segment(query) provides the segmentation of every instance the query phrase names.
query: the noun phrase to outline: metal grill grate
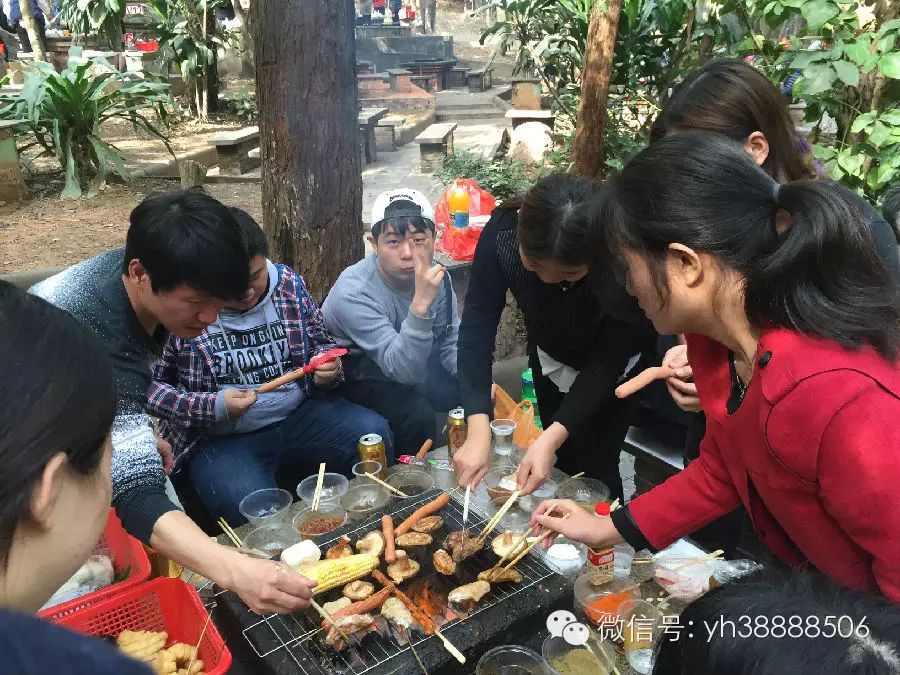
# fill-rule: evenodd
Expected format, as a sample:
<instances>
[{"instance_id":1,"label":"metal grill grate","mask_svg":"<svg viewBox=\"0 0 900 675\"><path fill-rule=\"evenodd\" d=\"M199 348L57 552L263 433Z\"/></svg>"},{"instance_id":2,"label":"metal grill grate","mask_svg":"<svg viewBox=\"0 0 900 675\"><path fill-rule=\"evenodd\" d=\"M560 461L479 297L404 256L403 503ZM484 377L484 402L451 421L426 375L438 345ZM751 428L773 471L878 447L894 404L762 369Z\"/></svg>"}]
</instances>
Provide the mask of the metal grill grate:
<instances>
[{"instance_id":1,"label":"metal grill grate","mask_svg":"<svg viewBox=\"0 0 900 675\"><path fill-rule=\"evenodd\" d=\"M312 675L303 664L319 664L322 669L354 675L360 675L409 650L409 645L400 645L388 636L371 633L364 638L360 646L337 652L324 644L324 630L318 636L321 620L317 614L306 612L289 615L269 615L243 630L244 636L259 657L264 658L282 650L286 651L296 665L298 674ZM552 576L554 572L533 553L521 560L515 568L524 576L521 584L492 584L492 590L475 608L469 617L482 612L535 585ZM478 573L491 567L496 563L496 557L489 550L490 535L485 549L457 566L458 584L473 582ZM461 504L452 498L450 502L440 513L445 522L441 537L452 531L463 529ZM390 512L395 522L399 523L416 509L436 497L432 492L420 499L413 499ZM380 515L345 534L354 542L366 533L380 526ZM474 533L480 532L488 520L481 514L470 507L468 529ZM413 579L426 578L444 587L446 581L437 574L429 563L422 568L432 572ZM436 638L413 633L411 638L414 647L427 640ZM336 542L339 536L335 536L319 546L324 550ZM459 619L444 624L442 632L459 623ZM441 540L436 532L435 545ZM428 546L429 555L435 549Z\"/></svg>"}]
</instances>

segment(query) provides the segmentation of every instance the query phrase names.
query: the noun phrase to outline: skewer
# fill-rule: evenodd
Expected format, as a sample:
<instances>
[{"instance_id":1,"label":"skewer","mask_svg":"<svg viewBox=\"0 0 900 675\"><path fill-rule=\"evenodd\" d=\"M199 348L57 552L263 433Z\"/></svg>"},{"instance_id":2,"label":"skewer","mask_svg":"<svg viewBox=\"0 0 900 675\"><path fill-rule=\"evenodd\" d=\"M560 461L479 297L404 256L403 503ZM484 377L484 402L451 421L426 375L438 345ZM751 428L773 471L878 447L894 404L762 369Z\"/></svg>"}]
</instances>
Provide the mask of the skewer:
<instances>
[{"instance_id":1,"label":"skewer","mask_svg":"<svg viewBox=\"0 0 900 675\"><path fill-rule=\"evenodd\" d=\"M312 511L319 511L321 491L323 486L323 484L326 463L320 463L316 486L314 493L312 505Z\"/></svg>"},{"instance_id":2,"label":"skewer","mask_svg":"<svg viewBox=\"0 0 900 675\"><path fill-rule=\"evenodd\" d=\"M434 634L441 640L446 650L462 664L466 664L466 658L443 634L439 629L435 628Z\"/></svg>"},{"instance_id":3,"label":"skewer","mask_svg":"<svg viewBox=\"0 0 900 675\"><path fill-rule=\"evenodd\" d=\"M513 555L517 553L520 549L527 541L532 530L529 526L512 547L500 560L491 570L492 571L498 568ZM544 512L544 516L551 514L556 507L554 504Z\"/></svg>"},{"instance_id":4,"label":"skewer","mask_svg":"<svg viewBox=\"0 0 900 675\"><path fill-rule=\"evenodd\" d=\"M344 640L348 643L351 641L349 636L340 628L335 620L330 613L313 600L310 601L310 602L315 611L320 614L323 618L331 624Z\"/></svg>"},{"instance_id":5,"label":"skewer","mask_svg":"<svg viewBox=\"0 0 900 675\"><path fill-rule=\"evenodd\" d=\"M520 495L520 490L516 489L511 495L490 521L487 524L482 532L477 539L482 540L489 534L515 502Z\"/></svg>"},{"instance_id":6,"label":"skewer","mask_svg":"<svg viewBox=\"0 0 900 675\"><path fill-rule=\"evenodd\" d=\"M463 514L463 525L466 526L468 518L469 508L471 493L471 486L467 484L465 494Z\"/></svg>"},{"instance_id":7,"label":"skewer","mask_svg":"<svg viewBox=\"0 0 900 675\"><path fill-rule=\"evenodd\" d=\"M199 653L200 645L202 641L210 621L211 617L211 612L208 612L206 619L203 626L195 648L187 668L187 672L191 672L191 669Z\"/></svg>"},{"instance_id":8,"label":"skewer","mask_svg":"<svg viewBox=\"0 0 900 675\"><path fill-rule=\"evenodd\" d=\"M403 631L406 636L410 650L422 671L424 675L428 675L428 671L426 669L413 645L411 631Z\"/></svg>"},{"instance_id":9,"label":"skewer","mask_svg":"<svg viewBox=\"0 0 900 675\"><path fill-rule=\"evenodd\" d=\"M376 476L370 473L366 472L364 475L379 484L402 497L407 498L408 495L400 490L382 480Z\"/></svg>"},{"instance_id":10,"label":"skewer","mask_svg":"<svg viewBox=\"0 0 900 675\"><path fill-rule=\"evenodd\" d=\"M533 542L503 568L503 571L507 571L516 564L530 552L537 544L542 542L552 536L558 534L551 530L549 530ZM562 518L562 520L568 519L571 515L571 513L566 513Z\"/></svg>"}]
</instances>

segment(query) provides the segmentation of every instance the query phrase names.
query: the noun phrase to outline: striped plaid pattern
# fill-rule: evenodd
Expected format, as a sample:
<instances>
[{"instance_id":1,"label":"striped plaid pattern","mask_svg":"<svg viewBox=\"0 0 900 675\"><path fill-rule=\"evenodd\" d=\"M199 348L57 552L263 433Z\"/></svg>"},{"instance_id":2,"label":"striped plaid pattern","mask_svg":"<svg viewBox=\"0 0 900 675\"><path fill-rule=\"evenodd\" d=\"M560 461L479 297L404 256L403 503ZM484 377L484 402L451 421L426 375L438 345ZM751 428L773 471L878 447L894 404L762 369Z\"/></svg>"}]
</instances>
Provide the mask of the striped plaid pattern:
<instances>
[{"instance_id":1,"label":"striped plaid pattern","mask_svg":"<svg viewBox=\"0 0 900 675\"><path fill-rule=\"evenodd\" d=\"M204 331L199 337L187 340L171 335L154 370L153 381L147 396L147 409L150 414L160 419L159 432L172 444L177 462L181 461L200 435L215 422L215 396L219 388L214 373L214 354L208 332ZM327 331L320 310L308 291L302 278L288 266L276 264L279 274L273 297L276 313L284 325L290 352L292 369L304 367L312 357L337 347L336 343ZM312 378L308 375L300 383L307 397L311 394Z\"/></svg>"}]
</instances>

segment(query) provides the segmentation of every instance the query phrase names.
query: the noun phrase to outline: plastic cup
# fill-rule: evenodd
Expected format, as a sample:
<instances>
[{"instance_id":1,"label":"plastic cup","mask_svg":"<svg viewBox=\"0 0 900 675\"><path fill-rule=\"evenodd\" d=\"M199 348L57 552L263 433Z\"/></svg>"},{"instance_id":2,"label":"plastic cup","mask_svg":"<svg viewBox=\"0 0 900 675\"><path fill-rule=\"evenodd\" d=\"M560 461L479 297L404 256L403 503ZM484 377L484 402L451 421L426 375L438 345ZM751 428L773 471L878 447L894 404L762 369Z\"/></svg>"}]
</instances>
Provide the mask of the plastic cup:
<instances>
[{"instance_id":1,"label":"plastic cup","mask_svg":"<svg viewBox=\"0 0 900 675\"><path fill-rule=\"evenodd\" d=\"M592 629L588 643L584 645L569 645L563 637L550 636L543 641L542 654L546 664L547 672L553 675L569 675L564 671L557 670L554 666L571 653L578 650L587 650L597 661L596 670L591 671L592 675L609 675L616 663L615 650L609 643L599 638Z\"/></svg>"},{"instance_id":2,"label":"plastic cup","mask_svg":"<svg viewBox=\"0 0 900 675\"><path fill-rule=\"evenodd\" d=\"M286 490L275 488L267 488L254 491L243 498L239 504L239 512L252 524L259 525L278 522L285 520L293 500L292 495Z\"/></svg>"},{"instance_id":3,"label":"plastic cup","mask_svg":"<svg viewBox=\"0 0 900 675\"><path fill-rule=\"evenodd\" d=\"M630 576L632 567L633 560L635 555L635 549L626 543L621 543L614 546L615 557L614 560L614 575L619 576Z\"/></svg>"},{"instance_id":4,"label":"plastic cup","mask_svg":"<svg viewBox=\"0 0 900 675\"><path fill-rule=\"evenodd\" d=\"M485 653L478 662L475 673L479 675L545 675L545 666L542 656L531 650L517 645L507 645L494 648Z\"/></svg>"},{"instance_id":5,"label":"plastic cup","mask_svg":"<svg viewBox=\"0 0 900 675\"><path fill-rule=\"evenodd\" d=\"M524 510L533 512L543 500L551 499L555 496L557 488L557 482L549 478L533 492L529 495L519 498L519 503Z\"/></svg>"},{"instance_id":6,"label":"plastic cup","mask_svg":"<svg viewBox=\"0 0 900 675\"><path fill-rule=\"evenodd\" d=\"M643 600L631 600L622 604L619 609L619 614L623 622L624 649L630 665L634 671L643 675L648 675L652 670L654 649L663 632L662 616L657 608Z\"/></svg>"},{"instance_id":7,"label":"plastic cup","mask_svg":"<svg viewBox=\"0 0 900 675\"><path fill-rule=\"evenodd\" d=\"M297 530L288 523L283 522L267 523L255 528L243 538L246 547L262 551L273 557L279 556L283 550L299 542L301 538Z\"/></svg>"},{"instance_id":8,"label":"plastic cup","mask_svg":"<svg viewBox=\"0 0 900 675\"><path fill-rule=\"evenodd\" d=\"M494 441L494 453L501 455L509 455L513 449L513 436L517 425L515 421L511 419L495 419L490 424L491 429Z\"/></svg>"},{"instance_id":9,"label":"plastic cup","mask_svg":"<svg viewBox=\"0 0 900 675\"><path fill-rule=\"evenodd\" d=\"M339 505L325 505L315 512L309 507L305 507L296 513L293 519L293 526L304 539L313 539L328 533L342 526L347 521L347 511Z\"/></svg>"},{"instance_id":10,"label":"plastic cup","mask_svg":"<svg viewBox=\"0 0 900 675\"><path fill-rule=\"evenodd\" d=\"M367 476L366 473L379 477L383 468L380 462L372 460L358 462L352 468L352 473L356 480L357 484L372 484L377 482Z\"/></svg>"},{"instance_id":11,"label":"plastic cup","mask_svg":"<svg viewBox=\"0 0 900 675\"><path fill-rule=\"evenodd\" d=\"M560 499L571 499L576 502L593 515L596 503L602 501L606 501L609 497L610 492L608 486L601 481L590 478L580 478L568 481L558 489L556 497Z\"/></svg>"},{"instance_id":12,"label":"plastic cup","mask_svg":"<svg viewBox=\"0 0 900 675\"><path fill-rule=\"evenodd\" d=\"M640 589L628 579L615 578L611 581L599 586L595 586L590 583L590 574L584 574L577 579L574 586L575 607L582 615L587 617L591 625L600 625L614 623L622 617L620 609L626 602L636 599L640 599Z\"/></svg>"},{"instance_id":13,"label":"plastic cup","mask_svg":"<svg viewBox=\"0 0 900 675\"><path fill-rule=\"evenodd\" d=\"M338 506L341 498L349 488L349 481L344 475L328 472L324 474L320 499L320 506L329 505ZM297 493L301 500L307 505L312 505L318 478L318 473L304 479L298 484Z\"/></svg>"},{"instance_id":14,"label":"plastic cup","mask_svg":"<svg viewBox=\"0 0 900 675\"><path fill-rule=\"evenodd\" d=\"M392 493L395 498L402 499L407 499L416 498L435 487L435 479L426 471L415 469L404 469L393 474L388 478L387 483L407 495L406 497L402 497L396 493Z\"/></svg>"}]
</instances>

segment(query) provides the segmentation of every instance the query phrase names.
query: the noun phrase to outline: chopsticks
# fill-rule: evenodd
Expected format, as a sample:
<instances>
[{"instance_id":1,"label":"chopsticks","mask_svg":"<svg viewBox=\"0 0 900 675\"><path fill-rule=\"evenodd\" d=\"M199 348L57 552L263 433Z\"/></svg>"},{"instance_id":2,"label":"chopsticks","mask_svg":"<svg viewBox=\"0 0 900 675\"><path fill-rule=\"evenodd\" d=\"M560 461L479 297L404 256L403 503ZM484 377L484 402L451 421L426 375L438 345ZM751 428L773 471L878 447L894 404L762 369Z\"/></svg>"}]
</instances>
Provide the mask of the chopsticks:
<instances>
[{"instance_id":1,"label":"chopsticks","mask_svg":"<svg viewBox=\"0 0 900 675\"><path fill-rule=\"evenodd\" d=\"M538 544L549 538L559 534L549 529L548 531L531 543L525 549L503 568L503 571L507 571L516 564L523 558ZM561 518L564 520L568 519L571 515L571 513L567 513Z\"/></svg>"},{"instance_id":2,"label":"chopsticks","mask_svg":"<svg viewBox=\"0 0 900 675\"><path fill-rule=\"evenodd\" d=\"M490 519L477 539L477 540L482 541L494 528L519 497L521 491L517 489L510 496L507 500L494 516L494 517Z\"/></svg>"},{"instance_id":3,"label":"chopsticks","mask_svg":"<svg viewBox=\"0 0 900 675\"><path fill-rule=\"evenodd\" d=\"M585 472L580 472L562 481L556 488L558 492L561 487L571 481L581 477L585 475Z\"/></svg>"},{"instance_id":4,"label":"chopsticks","mask_svg":"<svg viewBox=\"0 0 900 675\"><path fill-rule=\"evenodd\" d=\"M229 539L232 543L237 551L248 556L263 559L268 559L272 556L264 552L254 548L247 548L240 537L223 518L220 517L218 522L223 532Z\"/></svg>"},{"instance_id":5,"label":"chopsticks","mask_svg":"<svg viewBox=\"0 0 900 675\"><path fill-rule=\"evenodd\" d=\"M464 501L463 518L463 525L466 526L468 519L469 508L471 493L471 486L467 484Z\"/></svg>"},{"instance_id":6,"label":"chopsticks","mask_svg":"<svg viewBox=\"0 0 900 675\"><path fill-rule=\"evenodd\" d=\"M322 490L326 465L325 463L320 463L316 486L314 493L312 505L312 511L319 511L321 491Z\"/></svg>"},{"instance_id":7,"label":"chopsticks","mask_svg":"<svg viewBox=\"0 0 900 675\"><path fill-rule=\"evenodd\" d=\"M376 476L368 472L367 471L364 475L379 484L391 491L402 497L406 498L409 496L400 490L382 480Z\"/></svg>"}]
</instances>

